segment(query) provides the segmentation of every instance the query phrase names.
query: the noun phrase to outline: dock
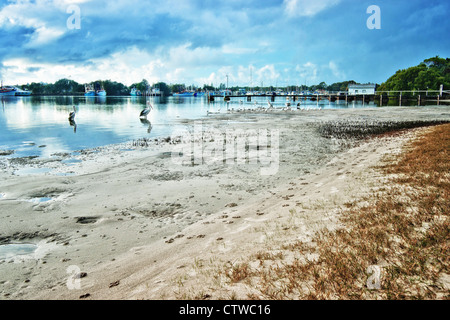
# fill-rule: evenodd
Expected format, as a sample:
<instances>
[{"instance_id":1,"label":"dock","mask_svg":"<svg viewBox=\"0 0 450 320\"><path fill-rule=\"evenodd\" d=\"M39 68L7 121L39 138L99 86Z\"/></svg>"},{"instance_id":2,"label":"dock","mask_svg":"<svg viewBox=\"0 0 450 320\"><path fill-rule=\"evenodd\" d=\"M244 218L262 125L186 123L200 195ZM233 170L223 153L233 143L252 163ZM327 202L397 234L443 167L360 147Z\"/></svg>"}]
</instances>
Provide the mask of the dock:
<instances>
[{"instance_id":1,"label":"dock","mask_svg":"<svg viewBox=\"0 0 450 320\"><path fill-rule=\"evenodd\" d=\"M251 102L253 98L265 97L272 102L277 98L286 98L287 101L295 102L299 102L307 100L314 101L327 100L331 102L342 101L349 103L356 101L360 101L364 103L375 102L381 106L396 103L401 106L412 102L417 102L417 105L435 104L448 103L450 100L450 91L428 90L418 91L377 91L373 94L350 94L341 92L337 93L297 94L241 94L222 95L218 94L211 95L207 95L208 101L213 102L217 98L222 98L226 101L232 98L241 98L246 99L247 102Z\"/></svg>"}]
</instances>

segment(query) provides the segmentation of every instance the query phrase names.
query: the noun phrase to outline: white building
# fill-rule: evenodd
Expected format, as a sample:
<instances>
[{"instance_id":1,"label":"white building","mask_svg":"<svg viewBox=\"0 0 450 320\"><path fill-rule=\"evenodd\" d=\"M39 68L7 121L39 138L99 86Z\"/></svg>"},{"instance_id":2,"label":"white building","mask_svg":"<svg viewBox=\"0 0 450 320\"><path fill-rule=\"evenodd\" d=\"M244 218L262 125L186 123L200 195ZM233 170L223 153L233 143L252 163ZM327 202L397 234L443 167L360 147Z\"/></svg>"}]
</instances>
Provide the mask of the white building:
<instances>
[{"instance_id":1,"label":"white building","mask_svg":"<svg viewBox=\"0 0 450 320\"><path fill-rule=\"evenodd\" d=\"M349 84L348 89L348 94L351 95L371 95L375 94L375 89L376 85L374 84Z\"/></svg>"}]
</instances>

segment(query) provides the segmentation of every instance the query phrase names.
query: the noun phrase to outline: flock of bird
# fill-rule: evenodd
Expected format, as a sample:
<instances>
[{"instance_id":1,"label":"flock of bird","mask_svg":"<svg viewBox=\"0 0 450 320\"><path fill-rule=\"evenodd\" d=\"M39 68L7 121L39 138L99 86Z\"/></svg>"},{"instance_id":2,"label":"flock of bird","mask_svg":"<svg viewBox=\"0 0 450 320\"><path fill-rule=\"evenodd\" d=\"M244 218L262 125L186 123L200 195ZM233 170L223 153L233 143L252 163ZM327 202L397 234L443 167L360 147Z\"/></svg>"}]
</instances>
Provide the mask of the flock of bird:
<instances>
[{"instance_id":1,"label":"flock of bird","mask_svg":"<svg viewBox=\"0 0 450 320\"><path fill-rule=\"evenodd\" d=\"M290 102L286 102L284 107L280 108L275 108L273 104L269 101L267 101L267 107L260 106L258 102L255 101L254 108L246 108L242 105L245 103L241 100L239 103L240 107L236 109L234 108L229 108L230 101L227 102L227 113L242 112L263 112L280 111L288 111L295 110L292 106ZM302 111L318 110L322 110L322 107L316 108L305 107L301 107L301 103L297 103L296 110ZM220 114L220 108L215 112L207 110L207 114Z\"/></svg>"},{"instance_id":2,"label":"flock of bird","mask_svg":"<svg viewBox=\"0 0 450 320\"><path fill-rule=\"evenodd\" d=\"M241 100L239 103L241 107L235 110L234 108L229 108L230 101L227 101L227 113L240 112L244 112L248 111L251 112L255 111L260 112L266 112L273 111L277 110L288 111L292 110L290 101L285 103L285 107L281 108L275 108L271 102L267 100L267 107L265 108L259 105L259 103L255 101L254 105L255 107L254 109L248 108L243 107L244 102ZM148 114L150 113L153 108L152 104L148 100L146 106L142 111L139 116L140 119L147 119ZM75 120L76 112L76 108L77 107L73 106L73 110L69 114L69 121L70 125L74 127L74 132L76 132L76 125ZM296 109L301 111L318 110L322 110L321 106L320 108L306 108L300 107L300 103L297 102ZM207 114L219 114L221 109L219 108L216 112L211 111L207 111Z\"/></svg>"}]
</instances>

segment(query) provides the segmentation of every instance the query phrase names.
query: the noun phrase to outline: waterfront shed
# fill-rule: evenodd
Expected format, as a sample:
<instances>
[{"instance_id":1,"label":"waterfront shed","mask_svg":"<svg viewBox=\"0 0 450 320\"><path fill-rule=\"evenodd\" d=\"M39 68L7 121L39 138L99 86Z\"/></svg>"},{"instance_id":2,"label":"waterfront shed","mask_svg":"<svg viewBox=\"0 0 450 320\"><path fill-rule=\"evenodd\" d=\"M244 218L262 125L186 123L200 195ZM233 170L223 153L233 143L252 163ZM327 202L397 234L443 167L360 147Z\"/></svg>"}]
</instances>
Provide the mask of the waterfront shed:
<instances>
[{"instance_id":1,"label":"waterfront shed","mask_svg":"<svg viewBox=\"0 0 450 320\"><path fill-rule=\"evenodd\" d=\"M350 84L348 88L348 94L351 95L371 95L375 94L375 84L369 84L371 83L367 84Z\"/></svg>"}]
</instances>

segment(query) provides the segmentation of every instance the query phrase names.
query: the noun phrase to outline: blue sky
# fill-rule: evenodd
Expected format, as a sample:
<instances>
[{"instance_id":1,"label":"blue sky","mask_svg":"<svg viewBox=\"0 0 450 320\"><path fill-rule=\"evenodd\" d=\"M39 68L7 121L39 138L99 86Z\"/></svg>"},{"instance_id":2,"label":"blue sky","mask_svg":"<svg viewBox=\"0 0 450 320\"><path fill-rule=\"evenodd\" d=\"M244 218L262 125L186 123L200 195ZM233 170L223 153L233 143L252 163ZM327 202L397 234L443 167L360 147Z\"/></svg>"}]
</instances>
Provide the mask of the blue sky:
<instances>
[{"instance_id":1,"label":"blue sky","mask_svg":"<svg viewBox=\"0 0 450 320\"><path fill-rule=\"evenodd\" d=\"M416 65L425 59L433 56L450 57L450 0L249 0L210 1L206 0L29 0L0 0L0 76L6 84L24 84L32 82L52 82L66 77L84 83L100 79L118 81L128 85L146 79L150 82L182 83L198 85L226 83L227 77L230 86L267 85L279 86L326 83L354 80L358 82L382 83L397 70ZM381 29L368 29L367 21L371 15L366 9L373 4L380 8ZM79 28L68 27L68 19L71 23L79 21ZM71 10L74 6L79 9L79 17Z\"/></svg>"}]
</instances>

